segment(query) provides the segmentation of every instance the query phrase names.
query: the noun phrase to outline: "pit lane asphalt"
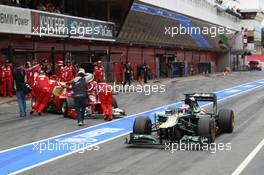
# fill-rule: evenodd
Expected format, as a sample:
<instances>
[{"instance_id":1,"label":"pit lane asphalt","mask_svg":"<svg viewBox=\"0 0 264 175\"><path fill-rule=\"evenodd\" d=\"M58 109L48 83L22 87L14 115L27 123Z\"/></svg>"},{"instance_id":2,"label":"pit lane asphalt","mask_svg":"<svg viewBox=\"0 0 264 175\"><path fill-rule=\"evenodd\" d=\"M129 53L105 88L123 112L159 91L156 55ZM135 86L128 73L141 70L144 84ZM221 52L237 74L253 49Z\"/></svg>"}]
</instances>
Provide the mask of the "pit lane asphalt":
<instances>
[{"instance_id":1,"label":"pit lane asphalt","mask_svg":"<svg viewBox=\"0 0 264 175\"><path fill-rule=\"evenodd\" d=\"M264 137L264 120L263 116L264 94L264 87L232 98L219 103L220 107L233 108L237 116L236 128L234 133L222 135L217 138L217 143L232 143L232 151L219 151L214 154L204 151L178 151L173 154L160 148L151 149L137 148L131 148L124 144L124 137L112 141L101 145L99 151L90 151L83 154L78 153L35 168L21 174L94 174L98 175L109 174L145 174L206 174L231 174L237 167ZM6 105L1 107L0 120L0 150L5 149L38 140L78 129L73 120L65 119L58 115L45 114L44 116L24 119L20 119L15 115L17 107L11 103L11 106ZM195 91L215 91L223 89L247 82L264 78L264 72L253 72L249 73L235 73L226 77L219 77L204 79L206 80L167 84L167 92L163 94L156 94L146 97L139 97L143 95L133 93L131 94L118 94L118 100L121 107L127 106L126 109L129 114L144 111L155 107L174 102L182 98L180 94ZM243 172L243 174L262 174L263 170L263 148ZM85 127L103 122L99 120L88 120ZM172 92L175 96L171 96Z\"/></svg>"}]
</instances>

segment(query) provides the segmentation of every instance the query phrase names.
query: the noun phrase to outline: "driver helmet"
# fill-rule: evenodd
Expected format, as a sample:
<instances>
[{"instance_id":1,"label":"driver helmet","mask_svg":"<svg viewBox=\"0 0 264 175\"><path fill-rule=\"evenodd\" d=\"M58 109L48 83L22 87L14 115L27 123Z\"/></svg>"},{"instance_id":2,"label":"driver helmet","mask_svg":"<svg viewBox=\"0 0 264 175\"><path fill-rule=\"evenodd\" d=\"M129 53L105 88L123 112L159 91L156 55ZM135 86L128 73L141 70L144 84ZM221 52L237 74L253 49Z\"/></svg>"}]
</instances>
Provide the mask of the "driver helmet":
<instances>
[{"instance_id":1,"label":"driver helmet","mask_svg":"<svg viewBox=\"0 0 264 175\"><path fill-rule=\"evenodd\" d=\"M189 98L191 102L195 102L195 98L193 97L191 97Z\"/></svg>"},{"instance_id":2,"label":"driver helmet","mask_svg":"<svg viewBox=\"0 0 264 175\"><path fill-rule=\"evenodd\" d=\"M189 105L191 108L195 103L196 102L194 97L190 97L185 100L185 104Z\"/></svg>"},{"instance_id":3,"label":"driver helmet","mask_svg":"<svg viewBox=\"0 0 264 175\"><path fill-rule=\"evenodd\" d=\"M165 114L172 114L173 113L172 109L167 109L165 112Z\"/></svg>"}]
</instances>

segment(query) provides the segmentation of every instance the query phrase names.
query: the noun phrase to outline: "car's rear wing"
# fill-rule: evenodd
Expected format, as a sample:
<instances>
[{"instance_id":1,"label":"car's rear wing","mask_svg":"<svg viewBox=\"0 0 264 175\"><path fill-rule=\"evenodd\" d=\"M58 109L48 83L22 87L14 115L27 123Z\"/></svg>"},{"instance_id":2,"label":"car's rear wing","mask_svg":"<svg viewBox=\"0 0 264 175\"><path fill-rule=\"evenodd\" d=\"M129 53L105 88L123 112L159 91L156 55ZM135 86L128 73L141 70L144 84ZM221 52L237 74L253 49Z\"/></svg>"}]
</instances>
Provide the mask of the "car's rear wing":
<instances>
[{"instance_id":1,"label":"car's rear wing","mask_svg":"<svg viewBox=\"0 0 264 175\"><path fill-rule=\"evenodd\" d=\"M185 98L187 98L185 99L193 97L196 101L203 101L207 102L205 101L212 102L217 102L217 98L216 94L212 93L193 93L191 94L185 94Z\"/></svg>"},{"instance_id":2,"label":"car's rear wing","mask_svg":"<svg viewBox=\"0 0 264 175\"><path fill-rule=\"evenodd\" d=\"M213 109L216 114L217 112L217 98L216 94L212 93L194 93L190 94L185 94L185 99L192 98L194 98L196 102L212 102L213 104Z\"/></svg>"}]
</instances>

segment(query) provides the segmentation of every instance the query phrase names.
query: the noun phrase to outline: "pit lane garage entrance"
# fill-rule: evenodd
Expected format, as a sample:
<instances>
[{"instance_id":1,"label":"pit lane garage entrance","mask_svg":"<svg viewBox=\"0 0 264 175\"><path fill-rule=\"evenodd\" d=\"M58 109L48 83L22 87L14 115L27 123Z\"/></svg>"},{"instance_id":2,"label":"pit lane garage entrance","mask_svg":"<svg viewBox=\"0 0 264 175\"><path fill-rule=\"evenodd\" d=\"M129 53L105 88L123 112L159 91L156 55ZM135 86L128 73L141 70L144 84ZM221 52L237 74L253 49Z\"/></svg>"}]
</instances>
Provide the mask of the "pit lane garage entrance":
<instances>
[{"instance_id":1,"label":"pit lane garage entrance","mask_svg":"<svg viewBox=\"0 0 264 175\"><path fill-rule=\"evenodd\" d=\"M13 66L14 65L18 63L25 63L28 61L32 61L37 58L37 61L41 61L43 59L47 59L50 64L51 62L51 70L52 74L54 74L56 69L56 65L57 61L62 60L65 62L67 60L71 60L73 64L78 64L79 67L83 68L87 71L85 72L93 73L93 69L96 62L96 61L100 60L102 61L105 68L106 81L109 82L113 82L114 80L113 63L110 59L111 55L118 55L123 53L121 52L109 52L109 50L65 50L57 50L53 47L50 48L50 50L46 49L37 50L31 49L25 49L17 48L10 46L9 45L7 49L2 49L2 52L10 62Z\"/></svg>"},{"instance_id":2,"label":"pit lane garage entrance","mask_svg":"<svg viewBox=\"0 0 264 175\"><path fill-rule=\"evenodd\" d=\"M186 75L186 66L185 62L184 62L177 60L177 58L176 54L157 54L156 57L156 61L158 66L157 67L157 72L159 73L159 77L170 77L168 78L182 77Z\"/></svg>"}]
</instances>

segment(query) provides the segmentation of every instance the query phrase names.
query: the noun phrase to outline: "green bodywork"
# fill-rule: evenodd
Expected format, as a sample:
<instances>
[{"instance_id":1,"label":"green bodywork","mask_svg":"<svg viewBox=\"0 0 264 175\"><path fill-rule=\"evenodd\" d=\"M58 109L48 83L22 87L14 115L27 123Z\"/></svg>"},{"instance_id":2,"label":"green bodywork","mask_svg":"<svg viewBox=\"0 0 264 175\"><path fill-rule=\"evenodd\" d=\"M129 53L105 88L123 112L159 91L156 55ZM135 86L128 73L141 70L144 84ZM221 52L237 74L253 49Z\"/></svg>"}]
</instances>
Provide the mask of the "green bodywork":
<instances>
[{"instance_id":1,"label":"green bodywork","mask_svg":"<svg viewBox=\"0 0 264 175\"><path fill-rule=\"evenodd\" d=\"M186 122L184 124L184 120L182 120L183 114L181 114L177 113L166 117L168 118L166 122L159 124L157 124L156 114L155 117L156 124L155 122L156 127L153 127L157 130L151 132L153 133L151 134L146 135L142 134L138 135L133 133L130 133L130 138L127 143L129 144L140 145L160 145L165 143L166 142L179 142L188 144L189 143L197 143L201 144L206 143L210 143L211 141L209 136L198 136L196 130L190 130L187 128L185 128ZM184 130L190 133L189 135L183 135L180 139L175 141L169 140L164 140L160 139L160 137L157 131L161 128L171 128L175 126L176 126L176 124L179 129ZM217 111L217 98L215 94L211 93L194 93L192 94L185 94L186 98L190 98L191 97L195 98L196 101L207 102L212 102L213 104L213 111L212 115L216 115ZM187 114L192 116L194 120L196 118L198 119L207 116L211 114L202 113L204 114L192 112L192 113ZM195 127L197 127L192 125L194 124L188 123L188 126Z\"/></svg>"},{"instance_id":2,"label":"green bodywork","mask_svg":"<svg viewBox=\"0 0 264 175\"><path fill-rule=\"evenodd\" d=\"M148 135L136 135L132 133L130 135L130 139L128 143L130 144L139 145L161 145L165 143L162 143L158 136L159 135L154 134ZM185 144L194 143L201 144L206 143L210 143L210 141L207 137L201 136L189 136L185 135L179 140L174 142L187 143ZM167 141L170 142L172 141Z\"/></svg>"},{"instance_id":3,"label":"green bodywork","mask_svg":"<svg viewBox=\"0 0 264 175\"><path fill-rule=\"evenodd\" d=\"M159 139L157 135L153 134L149 135L138 135L131 133L130 136L129 144L142 145L158 145L162 144Z\"/></svg>"}]
</instances>

